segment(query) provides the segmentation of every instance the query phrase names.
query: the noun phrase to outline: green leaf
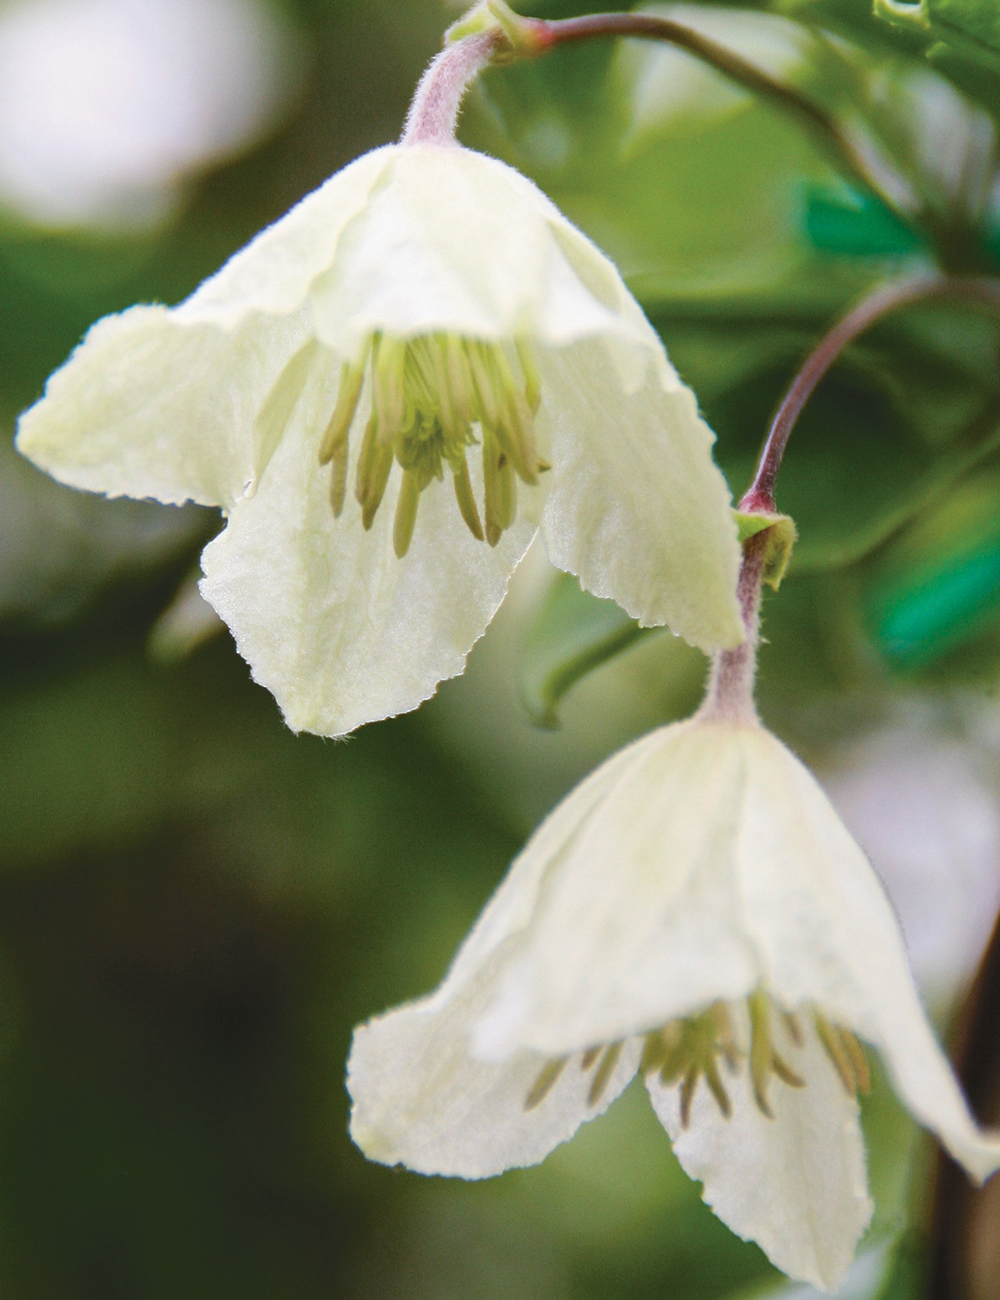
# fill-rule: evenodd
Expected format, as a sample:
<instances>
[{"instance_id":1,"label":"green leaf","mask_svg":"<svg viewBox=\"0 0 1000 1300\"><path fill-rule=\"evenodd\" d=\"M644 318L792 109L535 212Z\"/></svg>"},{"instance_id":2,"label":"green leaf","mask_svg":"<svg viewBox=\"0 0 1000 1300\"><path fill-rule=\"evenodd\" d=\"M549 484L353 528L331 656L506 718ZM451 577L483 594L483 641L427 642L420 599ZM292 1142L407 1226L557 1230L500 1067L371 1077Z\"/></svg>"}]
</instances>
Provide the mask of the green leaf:
<instances>
[{"instance_id":1,"label":"green leaf","mask_svg":"<svg viewBox=\"0 0 1000 1300\"><path fill-rule=\"evenodd\" d=\"M876 644L889 661L903 669L926 667L997 623L1000 613L1000 469L985 470L962 483L935 508L923 514L881 554L869 573L866 600L866 620Z\"/></svg>"},{"instance_id":2,"label":"green leaf","mask_svg":"<svg viewBox=\"0 0 1000 1300\"><path fill-rule=\"evenodd\" d=\"M802 179L832 180L833 172L807 132L784 114L747 98L722 113L700 111L698 101L660 126L643 124L637 110L638 79L623 43L597 43L554 51L544 59L487 73L463 120L463 140L507 159L538 182L557 204L610 254L642 294L667 285L672 292L718 292L770 285L778 276L792 276L812 252L802 235Z\"/></svg>"},{"instance_id":3,"label":"green leaf","mask_svg":"<svg viewBox=\"0 0 1000 1300\"><path fill-rule=\"evenodd\" d=\"M815 184L807 189L804 217L804 232L816 248L828 252L868 257L902 256L925 250L925 243L920 234L904 223L895 213L872 197L844 187L832 187Z\"/></svg>"},{"instance_id":4,"label":"green leaf","mask_svg":"<svg viewBox=\"0 0 1000 1300\"><path fill-rule=\"evenodd\" d=\"M987 65L1000 67L1000 13L994 0L875 0L874 9L876 16L894 25L910 29L932 42L955 48L968 58Z\"/></svg>"},{"instance_id":5,"label":"green leaf","mask_svg":"<svg viewBox=\"0 0 1000 1300\"><path fill-rule=\"evenodd\" d=\"M588 673L624 651L645 635L663 631L659 628L643 629L613 601L598 598L582 590L575 576L560 573L553 581L527 630L524 642L520 676L521 698L532 720L540 727L553 728L558 726L557 706L572 686Z\"/></svg>"},{"instance_id":6,"label":"green leaf","mask_svg":"<svg viewBox=\"0 0 1000 1300\"><path fill-rule=\"evenodd\" d=\"M880 1288L877 1293L876 1300L922 1300L927 1295L928 1245L924 1232L920 1227L912 1227L902 1233L892 1248L891 1258Z\"/></svg>"}]
</instances>

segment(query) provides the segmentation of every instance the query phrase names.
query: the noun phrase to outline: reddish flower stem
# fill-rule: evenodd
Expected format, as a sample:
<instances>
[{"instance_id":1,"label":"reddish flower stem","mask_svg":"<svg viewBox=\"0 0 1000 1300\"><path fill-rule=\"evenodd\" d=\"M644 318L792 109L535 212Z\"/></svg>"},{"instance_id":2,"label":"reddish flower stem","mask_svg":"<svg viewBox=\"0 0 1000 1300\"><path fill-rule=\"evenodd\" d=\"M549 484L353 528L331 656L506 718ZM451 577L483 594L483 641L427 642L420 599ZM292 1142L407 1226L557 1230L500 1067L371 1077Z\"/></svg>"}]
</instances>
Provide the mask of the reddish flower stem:
<instances>
[{"instance_id":1,"label":"reddish flower stem","mask_svg":"<svg viewBox=\"0 0 1000 1300\"><path fill-rule=\"evenodd\" d=\"M722 722L732 725L754 725L759 721L754 700L760 609L764 568L768 545L767 530L763 530L744 542L742 560L737 587L737 596L745 628L745 640L738 646L714 654L706 695L697 716L701 719Z\"/></svg>"},{"instance_id":2,"label":"reddish flower stem","mask_svg":"<svg viewBox=\"0 0 1000 1300\"><path fill-rule=\"evenodd\" d=\"M1000 280L975 277L922 276L899 281L882 286L863 299L830 330L806 360L780 403L764 445L753 482L740 503L743 511L773 511L775 483L789 437L802 410L820 381L850 343L884 316L909 305L937 299L955 299L1000 312Z\"/></svg>"},{"instance_id":3,"label":"reddish flower stem","mask_svg":"<svg viewBox=\"0 0 1000 1300\"><path fill-rule=\"evenodd\" d=\"M912 278L880 287L851 310L829 331L798 372L779 407L764 446L753 482L740 503L740 510L750 513L774 513L774 487L791 431L812 392L846 347L870 326L889 313L915 303L937 299L955 299L1000 312L1000 280L936 276ZM731 723L752 723L758 720L753 699L763 570L767 548L767 530L760 531L745 542L737 592L746 632L744 644L715 655L708 690L699 716Z\"/></svg>"},{"instance_id":4,"label":"reddish flower stem","mask_svg":"<svg viewBox=\"0 0 1000 1300\"><path fill-rule=\"evenodd\" d=\"M853 143L831 112L792 86L778 80L728 47L673 19L652 14L624 12L593 14L562 20L523 19L522 23L533 53L542 53L558 45L599 37L621 36L668 42L691 53L755 95L789 112L810 128L844 171L892 210L899 212L898 204L884 190ZM905 221L913 214L901 213Z\"/></svg>"},{"instance_id":5,"label":"reddish flower stem","mask_svg":"<svg viewBox=\"0 0 1000 1300\"><path fill-rule=\"evenodd\" d=\"M469 85L488 64L503 40L502 32L492 31L467 37L449 45L435 57L420 80L409 110L400 143L406 145L423 144L454 145L458 116L462 100Z\"/></svg>"}]
</instances>

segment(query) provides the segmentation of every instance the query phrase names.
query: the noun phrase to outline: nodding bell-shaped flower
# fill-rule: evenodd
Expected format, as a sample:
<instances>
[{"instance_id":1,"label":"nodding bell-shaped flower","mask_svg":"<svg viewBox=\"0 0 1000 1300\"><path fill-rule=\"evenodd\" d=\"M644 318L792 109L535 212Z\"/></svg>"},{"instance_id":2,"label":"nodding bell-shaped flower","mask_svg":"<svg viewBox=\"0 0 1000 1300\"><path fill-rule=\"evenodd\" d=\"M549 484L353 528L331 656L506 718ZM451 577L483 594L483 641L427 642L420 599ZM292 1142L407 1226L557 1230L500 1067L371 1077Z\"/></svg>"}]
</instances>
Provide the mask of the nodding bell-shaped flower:
<instances>
[{"instance_id":1,"label":"nodding bell-shaped flower","mask_svg":"<svg viewBox=\"0 0 1000 1300\"><path fill-rule=\"evenodd\" d=\"M843 1280L871 1212L857 1096L869 1086L864 1041L879 1053L903 1103L979 1181L1000 1167L1000 1135L978 1131L919 1002L895 917L875 873L807 769L758 722L748 692L750 648L721 655L706 702L695 718L651 733L608 760L562 802L533 835L461 948L441 987L431 996L375 1018L356 1030L348 1068L353 1138L370 1158L424 1172L478 1178L537 1162L608 1106L638 1072L686 1172L702 1182L705 1201L739 1236L755 1240L785 1273L831 1291Z\"/></svg>"},{"instance_id":2,"label":"nodding bell-shaped flower","mask_svg":"<svg viewBox=\"0 0 1000 1300\"><path fill-rule=\"evenodd\" d=\"M614 266L530 182L503 163L456 145L434 116L466 79L476 36L446 51L419 95L404 143L375 150L349 165L264 232L178 307L140 306L98 322L19 424L18 449L66 484L107 493L222 506L228 526L204 551L202 592L229 625L257 680L274 692L291 727L332 735L415 706L456 673L504 597L510 574L541 526L552 561L647 624L666 624L702 648L736 644L743 633L731 588L739 560L726 485L711 459L712 435Z\"/></svg>"}]
</instances>

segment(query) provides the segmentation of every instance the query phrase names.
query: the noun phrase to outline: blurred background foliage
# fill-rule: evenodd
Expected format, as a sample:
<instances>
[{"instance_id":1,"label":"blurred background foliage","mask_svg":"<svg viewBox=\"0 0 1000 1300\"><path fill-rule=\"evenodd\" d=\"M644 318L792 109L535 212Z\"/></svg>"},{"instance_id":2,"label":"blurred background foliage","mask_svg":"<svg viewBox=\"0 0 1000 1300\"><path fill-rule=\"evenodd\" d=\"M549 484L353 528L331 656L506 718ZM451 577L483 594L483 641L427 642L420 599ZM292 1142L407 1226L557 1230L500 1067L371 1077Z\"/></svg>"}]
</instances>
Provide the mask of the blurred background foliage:
<instances>
[{"instance_id":1,"label":"blurred background foliage","mask_svg":"<svg viewBox=\"0 0 1000 1300\"><path fill-rule=\"evenodd\" d=\"M784 1288L758 1250L733 1238L701 1204L637 1088L541 1167L472 1186L369 1166L347 1140L343 1063L356 1021L430 988L526 834L568 787L621 742L695 707L705 671L702 657L665 633L640 633L615 606L589 598L533 551L467 671L416 715L368 727L346 744L290 735L192 586L199 549L219 526L213 512L94 498L58 487L18 458L5 437L0 461L0 1295L27 1300L310 1300L333 1296L450 1300L752 1297ZM807 408L783 471L778 504L797 519L801 538L788 580L767 605L760 699L765 719L812 761L891 888L926 995L947 1029L989 935L1000 891L1000 322L968 308L934 305L888 319L850 350ZM412 87L456 9L428 0L5 0L0 10L0 418L7 430L95 317L137 301L177 301L261 226L359 152L397 136ZM855 296L890 275L932 264L927 233L844 180L803 128L672 49L606 43L559 50L543 61L489 72L467 106L462 138L523 168L620 263L718 434L719 460L739 494L774 406L802 358ZM674 10L846 116L898 124L888 167L905 187L918 174L951 224L950 257L968 270L1000 269L996 137L1000 115L1000 37L991 0L781 1ZM865 1114L878 1212L847 1294L905 1300L925 1288L934 1158L878 1078ZM969 1276L970 1297L1000 1296L989 1266ZM600 6L540 1L533 13L557 18ZM996 1198L976 1219L980 1242L999 1232ZM977 1102L998 1117L996 1074L981 1081Z\"/></svg>"}]
</instances>

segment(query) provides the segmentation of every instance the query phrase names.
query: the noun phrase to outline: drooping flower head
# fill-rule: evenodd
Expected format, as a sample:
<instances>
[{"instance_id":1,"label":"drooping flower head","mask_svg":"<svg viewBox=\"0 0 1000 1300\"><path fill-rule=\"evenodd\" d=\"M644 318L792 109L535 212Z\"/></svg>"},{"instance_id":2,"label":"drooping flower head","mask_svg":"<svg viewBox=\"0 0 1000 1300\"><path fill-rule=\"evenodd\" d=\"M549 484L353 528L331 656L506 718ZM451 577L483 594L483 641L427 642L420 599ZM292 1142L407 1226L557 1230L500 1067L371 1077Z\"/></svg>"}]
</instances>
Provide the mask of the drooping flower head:
<instances>
[{"instance_id":1,"label":"drooping flower head","mask_svg":"<svg viewBox=\"0 0 1000 1300\"><path fill-rule=\"evenodd\" d=\"M712 435L614 267L530 182L502 163L456 145L451 137L461 89L494 48L489 33L451 46L419 91L404 143L375 150L351 164L264 232L178 307L140 306L98 322L20 424L19 449L65 483L106 493L220 505L228 526L203 554L203 593L228 623L257 680L274 692L291 727L339 735L370 719L412 708L461 667L504 596L509 575L541 525L552 560L647 624L665 623L703 648L735 644L743 634L731 589L739 556L724 482L711 460Z\"/></svg>"},{"instance_id":2,"label":"drooping flower head","mask_svg":"<svg viewBox=\"0 0 1000 1300\"><path fill-rule=\"evenodd\" d=\"M894 913L872 868L803 764L758 722L750 694L756 614L751 610L750 643L718 658L705 705L693 719L655 731L608 760L543 821L487 906L436 993L357 1028L348 1068L353 1137L370 1158L420 1171L478 1178L537 1162L608 1105L638 1072L687 1172L703 1183L705 1200L736 1233L757 1242L784 1272L830 1291L843 1279L871 1213L857 1095L868 1087L868 1063L859 1038L878 1051L903 1103L978 1180L1000 1167L1000 1135L978 1132L919 1002ZM745 563L741 587L759 585L760 552L755 575Z\"/></svg>"}]
</instances>

